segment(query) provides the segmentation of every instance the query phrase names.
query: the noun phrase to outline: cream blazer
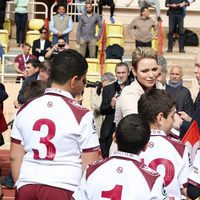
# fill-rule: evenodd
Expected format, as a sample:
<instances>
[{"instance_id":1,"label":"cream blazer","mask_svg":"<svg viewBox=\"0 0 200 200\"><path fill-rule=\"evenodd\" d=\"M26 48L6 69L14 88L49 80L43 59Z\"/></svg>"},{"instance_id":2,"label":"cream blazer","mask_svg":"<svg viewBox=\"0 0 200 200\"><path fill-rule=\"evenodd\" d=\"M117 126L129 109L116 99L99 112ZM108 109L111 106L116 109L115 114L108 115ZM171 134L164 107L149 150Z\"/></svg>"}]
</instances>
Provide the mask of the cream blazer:
<instances>
[{"instance_id":1,"label":"cream blazer","mask_svg":"<svg viewBox=\"0 0 200 200\"><path fill-rule=\"evenodd\" d=\"M122 118L130 114L136 113L137 115L138 111L137 104L140 97L144 92L143 88L140 85L136 79L131 83L131 84L127 86L123 89L121 94L117 101L116 105L115 116L115 120L116 126Z\"/></svg>"}]
</instances>

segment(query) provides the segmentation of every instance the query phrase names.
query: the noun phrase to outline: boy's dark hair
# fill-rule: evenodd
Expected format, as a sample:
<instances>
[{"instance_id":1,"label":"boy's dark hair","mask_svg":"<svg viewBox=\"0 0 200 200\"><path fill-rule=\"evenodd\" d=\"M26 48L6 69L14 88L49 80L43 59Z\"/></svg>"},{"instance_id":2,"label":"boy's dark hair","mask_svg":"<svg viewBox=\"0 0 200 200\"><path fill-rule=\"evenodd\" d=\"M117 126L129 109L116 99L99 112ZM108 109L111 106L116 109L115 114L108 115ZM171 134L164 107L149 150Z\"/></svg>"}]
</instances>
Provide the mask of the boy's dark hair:
<instances>
[{"instance_id":1,"label":"boy's dark hair","mask_svg":"<svg viewBox=\"0 0 200 200\"><path fill-rule=\"evenodd\" d=\"M56 55L54 59L53 60L51 71L51 81L61 85L63 85L69 80L75 76L79 76L77 77L80 78L87 72L88 66L86 59L78 52L74 50L70 49L63 51Z\"/></svg>"},{"instance_id":2,"label":"boy's dark hair","mask_svg":"<svg viewBox=\"0 0 200 200\"><path fill-rule=\"evenodd\" d=\"M32 58L34 59L30 59L25 63L27 64L31 64L34 68L39 67L40 69L41 63L37 58Z\"/></svg>"},{"instance_id":3,"label":"boy's dark hair","mask_svg":"<svg viewBox=\"0 0 200 200\"><path fill-rule=\"evenodd\" d=\"M130 114L123 118L119 123L116 130L116 139L118 147L118 150L121 151L129 153L137 154L145 147L148 142L150 138L150 128L149 124L140 117L140 115L136 114Z\"/></svg>"},{"instance_id":4,"label":"boy's dark hair","mask_svg":"<svg viewBox=\"0 0 200 200\"><path fill-rule=\"evenodd\" d=\"M141 95L141 96L138 102L138 113L146 120L150 123L154 123L158 114L162 112L164 117L167 118L173 107L174 105L175 107L175 102L173 98L167 91L158 89L152 89Z\"/></svg>"},{"instance_id":5,"label":"boy's dark hair","mask_svg":"<svg viewBox=\"0 0 200 200\"><path fill-rule=\"evenodd\" d=\"M27 101L33 98L38 97L44 94L45 90L47 87L47 82L40 80L34 80L30 82L26 88L24 94L26 101Z\"/></svg>"}]
</instances>

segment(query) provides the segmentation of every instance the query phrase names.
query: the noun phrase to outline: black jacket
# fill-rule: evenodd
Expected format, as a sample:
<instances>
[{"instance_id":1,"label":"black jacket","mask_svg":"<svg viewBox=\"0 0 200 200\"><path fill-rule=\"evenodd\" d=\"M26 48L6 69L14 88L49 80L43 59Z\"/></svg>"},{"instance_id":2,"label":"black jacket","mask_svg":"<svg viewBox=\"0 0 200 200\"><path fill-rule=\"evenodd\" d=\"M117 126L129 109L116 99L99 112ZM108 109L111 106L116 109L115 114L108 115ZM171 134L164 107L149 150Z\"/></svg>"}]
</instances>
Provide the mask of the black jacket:
<instances>
[{"instance_id":1,"label":"black jacket","mask_svg":"<svg viewBox=\"0 0 200 200\"><path fill-rule=\"evenodd\" d=\"M100 111L102 115L105 115L105 118L102 124L101 130L100 137L106 138L109 135L113 133L113 126L115 127L114 121L115 109L111 107L111 103L112 99L115 95L116 93L120 93L120 87L118 83L116 82L113 83L103 88L102 98L102 102L100 107Z\"/></svg>"},{"instance_id":2,"label":"black jacket","mask_svg":"<svg viewBox=\"0 0 200 200\"><path fill-rule=\"evenodd\" d=\"M3 109L3 101L5 101L8 97L8 95L5 90L5 86L1 83L0 84L0 108Z\"/></svg>"},{"instance_id":3,"label":"black jacket","mask_svg":"<svg viewBox=\"0 0 200 200\"><path fill-rule=\"evenodd\" d=\"M198 106L199 104L200 106L200 91L199 91L195 100L194 105L194 107L195 111Z\"/></svg>"},{"instance_id":4,"label":"black jacket","mask_svg":"<svg viewBox=\"0 0 200 200\"><path fill-rule=\"evenodd\" d=\"M183 86L177 87L179 88L174 88L168 85L167 84L166 89L170 94L171 94L174 99L176 103L176 110L178 111L182 111L186 112L189 116L192 116L194 112L193 104L193 100L192 100L190 91L185 87Z\"/></svg>"},{"instance_id":5,"label":"black jacket","mask_svg":"<svg viewBox=\"0 0 200 200\"><path fill-rule=\"evenodd\" d=\"M6 1L8 0L0 0L0 10L5 10L6 8Z\"/></svg>"},{"instance_id":6,"label":"black jacket","mask_svg":"<svg viewBox=\"0 0 200 200\"><path fill-rule=\"evenodd\" d=\"M43 56L44 57L47 51L46 49L50 47L51 47L52 44L51 41L47 40L45 41L44 50L41 50L40 54L38 51L35 50L38 48L40 49L40 39L36 40L34 40L32 50L32 54L36 56L38 59L39 56Z\"/></svg>"},{"instance_id":7,"label":"black jacket","mask_svg":"<svg viewBox=\"0 0 200 200\"><path fill-rule=\"evenodd\" d=\"M174 7L169 7L167 14L170 15L184 15L184 7L178 7L172 8ZM185 2L186 3L189 5L189 4L188 0L166 0L165 2L165 6L168 7L167 4L177 4Z\"/></svg>"},{"instance_id":8,"label":"black jacket","mask_svg":"<svg viewBox=\"0 0 200 200\"><path fill-rule=\"evenodd\" d=\"M24 95L26 88L30 83L31 81L36 80L37 80L38 74L39 73L36 73L31 76L27 77L24 81L22 85L22 87L19 92L17 99L20 105L21 104L22 104L26 102L26 99Z\"/></svg>"}]
</instances>

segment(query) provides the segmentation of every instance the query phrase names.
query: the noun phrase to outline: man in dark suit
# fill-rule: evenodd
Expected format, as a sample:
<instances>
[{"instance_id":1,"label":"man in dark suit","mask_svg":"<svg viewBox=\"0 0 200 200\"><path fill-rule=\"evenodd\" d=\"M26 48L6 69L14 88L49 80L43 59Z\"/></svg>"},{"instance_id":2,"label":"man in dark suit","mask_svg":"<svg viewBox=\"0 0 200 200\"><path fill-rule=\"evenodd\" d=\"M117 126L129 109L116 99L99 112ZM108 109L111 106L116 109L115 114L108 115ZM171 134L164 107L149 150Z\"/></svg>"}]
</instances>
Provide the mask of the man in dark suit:
<instances>
[{"instance_id":1,"label":"man in dark suit","mask_svg":"<svg viewBox=\"0 0 200 200\"><path fill-rule=\"evenodd\" d=\"M41 63L40 62L38 59L32 59L28 61L27 60L26 67L26 72L27 76L23 83L18 95L17 100L20 105L26 102L26 99L24 95L25 90L29 83L33 80L37 80L38 78L38 76L40 68Z\"/></svg>"},{"instance_id":2,"label":"man in dark suit","mask_svg":"<svg viewBox=\"0 0 200 200\"><path fill-rule=\"evenodd\" d=\"M100 107L100 111L102 115L105 115L105 118L102 124L100 132L100 144L102 153L102 157L105 158L109 156L109 151L112 141L112 135L115 130L115 125L114 121L115 109L116 102L122 90L125 86L127 83L129 72L129 68L127 64L125 63L118 63L115 68L116 78L117 76L117 81L103 88L102 98L102 102Z\"/></svg>"},{"instance_id":3,"label":"man in dark suit","mask_svg":"<svg viewBox=\"0 0 200 200\"><path fill-rule=\"evenodd\" d=\"M183 85L183 78L182 80L183 75L183 71L181 66L177 65L173 65L170 70L169 77L170 75L170 79L169 81L167 86L166 84L166 89L171 95L174 99L176 104L176 109L179 113L179 111L183 111L189 115L190 116L192 116L194 112L193 100L192 99L190 91L185 87Z\"/></svg>"},{"instance_id":4,"label":"man in dark suit","mask_svg":"<svg viewBox=\"0 0 200 200\"><path fill-rule=\"evenodd\" d=\"M47 38L48 30L48 29L43 27L39 30L40 32L40 39L38 39L33 42L32 53L34 55L41 61L45 60L44 59L44 57L46 53L51 47L51 45L52 45L50 41L45 38Z\"/></svg>"}]
</instances>

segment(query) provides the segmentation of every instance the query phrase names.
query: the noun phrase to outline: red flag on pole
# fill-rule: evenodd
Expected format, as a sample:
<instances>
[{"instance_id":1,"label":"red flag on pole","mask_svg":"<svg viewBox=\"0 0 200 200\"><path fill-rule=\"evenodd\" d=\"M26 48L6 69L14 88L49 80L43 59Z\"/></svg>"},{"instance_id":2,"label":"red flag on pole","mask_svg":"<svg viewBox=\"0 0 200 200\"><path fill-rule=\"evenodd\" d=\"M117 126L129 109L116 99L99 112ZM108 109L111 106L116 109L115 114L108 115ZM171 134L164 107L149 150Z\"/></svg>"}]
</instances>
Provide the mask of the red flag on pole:
<instances>
[{"instance_id":1,"label":"red flag on pole","mask_svg":"<svg viewBox=\"0 0 200 200\"><path fill-rule=\"evenodd\" d=\"M183 138L182 139L181 141L188 147L189 153L190 151L192 162L194 159L195 155L198 148L200 148L200 135L198 125L196 121L194 120L191 125L190 127Z\"/></svg>"}]
</instances>

